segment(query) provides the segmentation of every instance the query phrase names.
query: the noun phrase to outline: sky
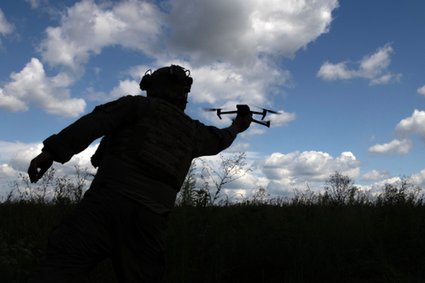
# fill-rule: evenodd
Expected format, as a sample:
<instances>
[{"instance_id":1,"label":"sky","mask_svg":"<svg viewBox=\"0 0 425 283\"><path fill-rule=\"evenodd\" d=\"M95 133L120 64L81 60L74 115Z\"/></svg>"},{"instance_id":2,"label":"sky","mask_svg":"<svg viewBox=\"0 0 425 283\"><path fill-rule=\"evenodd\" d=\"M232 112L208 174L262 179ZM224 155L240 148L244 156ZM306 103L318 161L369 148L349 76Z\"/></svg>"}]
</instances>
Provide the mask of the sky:
<instances>
[{"instance_id":1,"label":"sky","mask_svg":"<svg viewBox=\"0 0 425 283\"><path fill-rule=\"evenodd\" d=\"M177 64L189 69L194 80L186 114L210 126L225 127L231 123L230 117L220 120L213 113L203 111L207 106L233 110L236 104L249 104L253 110L267 108L279 111L281 115L271 115L271 128L253 124L225 153L245 152L250 171L227 188L228 194L247 195L263 186L271 196L287 196L297 190L311 188L319 190L330 175L337 171L352 178L359 187L371 190L408 176L416 185L425 186L425 66L425 0L359 0L355 1L319 0L164 0L160 1L128 0L123 1L87 0L76 1L30 0L2 0L0 4L0 197L8 192L19 173L25 173L31 160L40 152L43 140L90 112L96 106L126 95L146 95L138 89L138 82L147 70ZM64 174L73 174L75 165L90 168L89 160L99 143L95 140L91 146L64 165L54 164L58 171Z\"/></svg>"}]
</instances>

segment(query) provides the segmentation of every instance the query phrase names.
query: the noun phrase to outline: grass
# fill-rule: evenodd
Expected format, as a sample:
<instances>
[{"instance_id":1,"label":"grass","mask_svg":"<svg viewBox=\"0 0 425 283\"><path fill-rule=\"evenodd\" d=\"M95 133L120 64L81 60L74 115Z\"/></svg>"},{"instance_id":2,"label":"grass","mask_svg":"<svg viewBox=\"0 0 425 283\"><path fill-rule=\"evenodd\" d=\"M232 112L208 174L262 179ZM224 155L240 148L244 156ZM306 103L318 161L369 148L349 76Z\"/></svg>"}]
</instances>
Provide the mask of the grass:
<instances>
[{"instance_id":1,"label":"grass","mask_svg":"<svg viewBox=\"0 0 425 283\"><path fill-rule=\"evenodd\" d=\"M329 178L324 193L301 192L289 201L267 199L263 188L250 200L234 204L226 202L219 206L198 201L196 191L187 191L186 198L174 210L171 216L168 234L168 259L167 282L173 283L260 282L278 282L293 283L328 282L360 283L371 282L406 283L425 282L425 204L421 189L404 180L399 184L385 185L382 193L373 198L358 189L348 177L336 173ZM47 201L42 197L46 191L44 185L35 191L17 187L17 191L23 193L10 197L0 205L0 281L10 283L27 282L28 277L44 252L49 233L75 206L81 196L81 182L74 183L63 178L54 184L59 184L51 199ZM91 282L102 283L116 283L110 261L104 261L93 273ZM45 182L50 183L55 180L52 175Z\"/></svg>"},{"instance_id":2,"label":"grass","mask_svg":"<svg viewBox=\"0 0 425 283\"><path fill-rule=\"evenodd\" d=\"M171 272L172 282L425 282L425 275L423 268L425 261L423 238L425 234L425 207L380 207L362 206L358 207L306 206L266 206L239 206L223 208L210 208L176 211L170 233L170 258L175 260Z\"/></svg>"},{"instance_id":3,"label":"grass","mask_svg":"<svg viewBox=\"0 0 425 283\"><path fill-rule=\"evenodd\" d=\"M425 282L425 206L409 204L385 205L323 205L317 204L249 205L237 204L223 207L177 207L172 215L169 231L168 246L168 272L167 277L169 282L363 282ZM43 253L49 231L72 209L73 205L54 204L50 205L24 202L0 204L0 270L2 282L25 282L39 255ZM108 263L103 263L97 272L100 274L110 274ZM96 282L107 282L106 277L99 276Z\"/></svg>"},{"instance_id":4,"label":"grass","mask_svg":"<svg viewBox=\"0 0 425 283\"><path fill-rule=\"evenodd\" d=\"M71 211L74 205L48 205L44 203L24 202L8 202L0 204L0 266L1 282L25 282L40 256L42 254L47 242L47 236L53 228L66 215Z\"/></svg>"}]
</instances>

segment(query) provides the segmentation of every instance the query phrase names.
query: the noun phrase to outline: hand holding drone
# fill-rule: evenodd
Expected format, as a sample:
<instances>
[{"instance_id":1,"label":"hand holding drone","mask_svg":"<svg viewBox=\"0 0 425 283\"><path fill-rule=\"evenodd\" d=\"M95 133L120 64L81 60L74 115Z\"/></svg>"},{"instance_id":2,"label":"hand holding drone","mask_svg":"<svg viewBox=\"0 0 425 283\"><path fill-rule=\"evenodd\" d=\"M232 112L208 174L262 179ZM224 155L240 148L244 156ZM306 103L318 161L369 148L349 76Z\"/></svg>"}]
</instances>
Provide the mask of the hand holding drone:
<instances>
[{"instance_id":1,"label":"hand holding drone","mask_svg":"<svg viewBox=\"0 0 425 283\"><path fill-rule=\"evenodd\" d=\"M261 120L252 119L252 122L268 127L270 127L270 121L264 121L264 119L268 113L275 114L281 114L279 112L263 108L262 107L262 111L255 111L249 110L250 113L254 115L261 115ZM236 114L243 109L245 110L246 108L241 106L245 106L243 105L237 105L237 110L227 111L222 110L224 109L218 108L210 108L204 109L207 111L216 112L217 116L221 119L222 119L221 115L234 114Z\"/></svg>"}]
</instances>

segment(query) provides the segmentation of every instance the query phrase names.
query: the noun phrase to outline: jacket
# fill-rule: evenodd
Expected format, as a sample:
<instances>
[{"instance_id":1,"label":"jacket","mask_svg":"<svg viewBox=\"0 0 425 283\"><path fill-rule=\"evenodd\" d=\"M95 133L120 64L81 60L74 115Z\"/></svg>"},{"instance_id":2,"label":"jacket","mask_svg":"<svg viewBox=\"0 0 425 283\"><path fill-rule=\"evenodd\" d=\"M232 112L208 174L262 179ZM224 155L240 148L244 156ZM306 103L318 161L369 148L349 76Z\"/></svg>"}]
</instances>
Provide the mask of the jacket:
<instances>
[{"instance_id":1,"label":"jacket","mask_svg":"<svg viewBox=\"0 0 425 283\"><path fill-rule=\"evenodd\" d=\"M139 96L126 96L117 100L98 106L90 113L84 116L57 134L51 136L43 142L44 146L43 151L47 151L53 155L55 161L64 163L70 160L73 155L82 151L98 138L103 137L99 149L93 157L91 162L99 168L90 189L101 192L102 188L112 189L134 200L158 213L168 212L173 206L178 192L190 167L192 160L197 157L217 154L231 145L235 138L237 133L230 128L221 129L211 126L207 126L200 122L191 118L178 108L163 99Z\"/></svg>"}]
</instances>

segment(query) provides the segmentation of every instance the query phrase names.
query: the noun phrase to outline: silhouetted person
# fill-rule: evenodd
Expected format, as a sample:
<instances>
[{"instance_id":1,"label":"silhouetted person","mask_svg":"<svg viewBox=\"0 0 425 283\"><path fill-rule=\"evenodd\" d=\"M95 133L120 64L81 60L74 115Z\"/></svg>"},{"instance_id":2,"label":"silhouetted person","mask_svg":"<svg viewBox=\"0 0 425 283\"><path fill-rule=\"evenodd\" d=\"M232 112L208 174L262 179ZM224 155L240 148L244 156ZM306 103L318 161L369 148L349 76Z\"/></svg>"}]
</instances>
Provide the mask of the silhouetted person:
<instances>
[{"instance_id":1,"label":"silhouetted person","mask_svg":"<svg viewBox=\"0 0 425 283\"><path fill-rule=\"evenodd\" d=\"M165 268L164 247L168 216L174 205L175 200L193 159L200 156L217 154L231 145L237 134L247 129L252 121L248 106L243 106L230 127L222 129L205 125L191 118L184 113L192 82L189 72L180 66L172 65L146 74L140 82L140 88L147 91L147 96L126 96L114 101L98 106L90 113L84 116L57 134L46 139L41 153L31 161L28 171L31 182L37 182L50 167L54 161L64 163L70 160L72 156L84 150L97 138L103 137L99 146L92 159L92 164L99 169L82 201L70 216L64 220L50 235L45 259L32 282L85 282L90 271L103 259L111 258L119 282L162 282Z\"/></svg>"}]
</instances>

